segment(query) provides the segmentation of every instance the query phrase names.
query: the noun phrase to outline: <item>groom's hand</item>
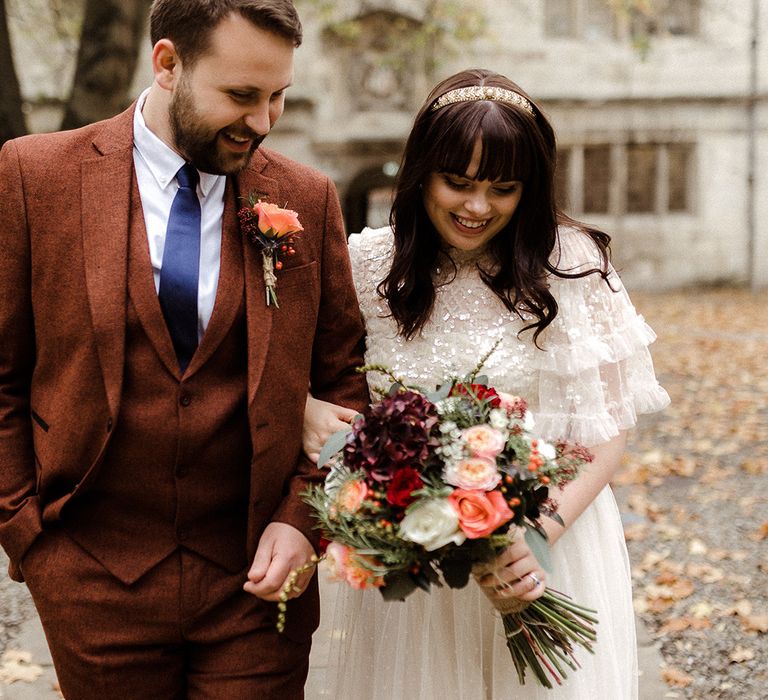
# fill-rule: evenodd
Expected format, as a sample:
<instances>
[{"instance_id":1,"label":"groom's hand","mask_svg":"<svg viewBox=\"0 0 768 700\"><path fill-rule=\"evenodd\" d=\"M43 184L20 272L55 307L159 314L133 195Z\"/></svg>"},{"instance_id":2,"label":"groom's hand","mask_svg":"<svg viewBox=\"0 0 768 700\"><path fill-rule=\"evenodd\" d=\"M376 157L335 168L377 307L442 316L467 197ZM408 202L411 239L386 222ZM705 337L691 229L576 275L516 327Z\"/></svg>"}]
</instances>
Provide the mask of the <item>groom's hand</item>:
<instances>
[{"instance_id":1,"label":"groom's hand","mask_svg":"<svg viewBox=\"0 0 768 700\"><path fill-rule=\"evenodd\" d=\"M315 551L307 539L299 530L288 524L279 522L272 522L265 529L259 541L253 563L247 575L248 580L244 585L245 591L267 601L277 601L291 571L308 563ZM298 576L295 586L303 593L314 572L314 567ZM300 593L290 592L288 597L297 597Z\"/></svg>"}]
</instances>

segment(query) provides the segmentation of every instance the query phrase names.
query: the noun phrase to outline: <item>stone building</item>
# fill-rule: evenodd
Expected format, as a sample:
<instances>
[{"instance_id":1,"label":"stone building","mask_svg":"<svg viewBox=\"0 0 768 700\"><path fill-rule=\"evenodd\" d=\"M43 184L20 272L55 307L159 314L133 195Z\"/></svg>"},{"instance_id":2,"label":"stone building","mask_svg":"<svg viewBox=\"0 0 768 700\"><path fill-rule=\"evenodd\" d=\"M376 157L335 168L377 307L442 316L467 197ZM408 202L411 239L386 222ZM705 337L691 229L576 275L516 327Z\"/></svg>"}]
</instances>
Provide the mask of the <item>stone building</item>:
<instances>
[{"instance_id":1,"label":"stone building","mask_svg":"<svg viewBox=\"0 0 768 700\"><path fill-rule=\"evenodd\" d=\"M539 101L554 124L559 140L559 188L566 211L613 234L615 260L632 288L658 288L705 283L736 282L768 285L768 3L763 0L657 0L658 16L625 18L611 11L608 0L493 0L465 3L484 11L489 31L454 52L444 52L432 77L425 74L423 57L405 56L393 61L391 53L424 19L415 2L348 0L342 18L358 20L360 30L356 42L337 42L315 22L306 20L308 39L297 55L297 78L285 116L270 139L271 145L330 172L339 186L351 230L386 220L387 190L413 116L435 80L468 66L484 66L509 75ZM630 40L633 33L643 33L648 42L645 51Z\"/></svg>"},{"instance_id":2,"label":"stone building","mask_svg":"<svg viewBox=\"0 0 768 700\"><path fill-rule=\"evenodd\" d=\"M623 14L610 9L627 4L610 0L464 0L468 13L431 18L428 9L452 3L403 0L297 0L305 24L305 42L296 55L296 81L288 93L286 111L266 144L328 173L336 180L350 231L385 222L391 185L412 118L434 81L470 65L486 67L509 75L537 100L553 122L559 139L559 192L565 211L612 234L614 259L629 287L651 289L726 282L768 286L768 13L768 0L654 0L654 14ZM476 37L458 41L447 35L425 44L426 28L445 27L458 33L481 16L486 28ZM151 76L145 63L136 77L136 93Z\"/></svg>"}]
</instances>

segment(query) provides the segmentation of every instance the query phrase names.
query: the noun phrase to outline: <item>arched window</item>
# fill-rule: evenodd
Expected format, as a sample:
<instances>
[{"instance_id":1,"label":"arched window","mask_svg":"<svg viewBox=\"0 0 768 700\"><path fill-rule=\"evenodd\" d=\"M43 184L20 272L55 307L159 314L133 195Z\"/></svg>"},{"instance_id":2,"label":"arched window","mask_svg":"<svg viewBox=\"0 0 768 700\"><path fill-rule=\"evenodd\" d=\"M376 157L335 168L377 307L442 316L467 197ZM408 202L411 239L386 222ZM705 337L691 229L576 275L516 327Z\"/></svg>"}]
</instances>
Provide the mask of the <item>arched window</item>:
<instances>
[{"instance_id":1,"label":"arched window","mask_svg":"<svg viewBox=\"0 0 768 700\"><path fill-rule=\"evenodd\" d=\"M388 224L391 205L393 188L398 166L394 161L386 161L380 165L366 169L360 172L351 180L345 200L345 216L348 233L358 233L366 226L373 228L384 226Z\"/></svg>"}]
</instances>

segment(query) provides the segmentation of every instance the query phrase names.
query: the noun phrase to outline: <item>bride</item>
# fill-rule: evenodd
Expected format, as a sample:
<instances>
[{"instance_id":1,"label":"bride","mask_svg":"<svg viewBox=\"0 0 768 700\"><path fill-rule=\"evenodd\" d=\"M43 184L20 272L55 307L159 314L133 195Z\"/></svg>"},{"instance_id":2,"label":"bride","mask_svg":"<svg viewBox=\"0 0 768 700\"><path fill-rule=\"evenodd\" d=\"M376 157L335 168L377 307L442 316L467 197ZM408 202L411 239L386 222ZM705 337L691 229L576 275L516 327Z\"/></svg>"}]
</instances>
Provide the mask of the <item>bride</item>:
<instances>
[{"instance_id":1,"label":"bride","mask_svg":"<svg viewBox=\"0 0 768 700\"><path fill-rule=\"evenodd\" d=\"M386 365L410 384L429 388L448 376L464 376L501 339L482 371L496 388L525 397L536 419L536 433L548 440L563 440L588 446L595 458L571 484L553 494L565 527L545 518L553 565L546 584L599 611L598 639L594 656L577 647L580 668L552 691L539 687L529 672L525 686L518 682L498 616L475 581L463 589L438 588L427 594L419 590L401 603L385 603L377 590L355 591L342 584L321 583L323 620L314 643L328 655L326 669L312 672L322 687L308 689L308 697L359 700L637 699L636 645L629 564L618 510L608 482L620 464L627 430L635 424L637 414L662 409L669 400L657 382L648 349L655 335L635 311L607 256L609 236L558 213L554 201L555 136L549 123L532 99L506 77L484 70L468 70L446 79L435 88L418 114L404 151L389 227L351 236L350 249L356 286L367 329L366 362ZM544 575L530 551L519 542L497 562L498 575L514 585L513 595L529 600L539 595ZM316 458L323 440L352 416L352 412L308 397L304 449ZM371 374L371 385L383 380Z\"/></svg>"}]
</instances>

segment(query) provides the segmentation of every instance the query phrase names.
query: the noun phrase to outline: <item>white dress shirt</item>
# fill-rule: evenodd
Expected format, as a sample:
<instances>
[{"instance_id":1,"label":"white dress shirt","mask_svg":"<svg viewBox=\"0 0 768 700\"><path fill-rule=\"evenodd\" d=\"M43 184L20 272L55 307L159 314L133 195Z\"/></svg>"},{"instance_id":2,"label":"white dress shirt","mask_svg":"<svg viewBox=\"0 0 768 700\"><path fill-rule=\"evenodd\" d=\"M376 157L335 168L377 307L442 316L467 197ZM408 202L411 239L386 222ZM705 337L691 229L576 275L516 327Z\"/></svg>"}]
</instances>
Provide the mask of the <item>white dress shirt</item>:
<instances>
[{"instance_id":1,"label":"white dress shirt","mask_svg":"<svg viewBox=\"0 0 768 700\"><path fill-rule=\"evenodd\" d=\"M167 227L172 203L178 190L176 174L186 161L166 144L147 127L142 115L142 111L148 90L144 90L138 100L133 123L134 139L133 157L148 239L150 256L156 290L159 290L161 268ZM198 339L201 339L211 317L215 300L220 268L222 223L226 177L198 171L199 181L197 192L201 208L201 232L198 295Z\"/></svg>"}]
</instances>

